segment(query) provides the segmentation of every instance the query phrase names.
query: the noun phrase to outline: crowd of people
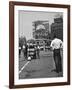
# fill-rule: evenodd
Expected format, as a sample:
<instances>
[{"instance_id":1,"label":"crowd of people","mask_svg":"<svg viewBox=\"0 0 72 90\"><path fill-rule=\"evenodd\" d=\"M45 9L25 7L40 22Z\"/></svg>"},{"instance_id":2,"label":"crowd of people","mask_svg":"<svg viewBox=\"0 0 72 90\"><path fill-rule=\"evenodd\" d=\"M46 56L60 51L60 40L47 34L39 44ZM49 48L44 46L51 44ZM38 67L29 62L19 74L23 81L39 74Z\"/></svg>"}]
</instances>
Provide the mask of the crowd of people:
<instances>
[{"instance_id":1,"label":"crowd of people","mask_svg":"<svg viewBox=\"0 0 72 90\"><path fill-rule=\"evenodd\" d=\"M40 59L40 49L39 45L34 44L30 43L28 44L26 44L21 47L19 47L19 57L21 54L21 50L23 52L25 60L28 60L28 58L35 59Z\"/></svg>"}]
</instances>

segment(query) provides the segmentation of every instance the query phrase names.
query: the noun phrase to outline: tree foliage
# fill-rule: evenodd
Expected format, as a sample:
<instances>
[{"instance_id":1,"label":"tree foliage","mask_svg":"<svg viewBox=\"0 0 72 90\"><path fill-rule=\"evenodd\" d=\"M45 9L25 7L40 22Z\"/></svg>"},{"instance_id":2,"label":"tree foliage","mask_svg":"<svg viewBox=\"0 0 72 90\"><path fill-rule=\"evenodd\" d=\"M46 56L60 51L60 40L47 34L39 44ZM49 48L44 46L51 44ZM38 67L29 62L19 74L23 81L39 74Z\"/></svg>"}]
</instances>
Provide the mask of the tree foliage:
<instances>
[{"instance_id":1,"label":"tree foliage","mask_svg":"<svg viewBox=\"0 0 72 90\"><path fill-rule=\"evenodd\" d=\"M25 37L20 37L19 40L19 46L23 47L21 46L26 45L27 41L26 42L26 37L24 36Z\"/></svg>"}]
</instances>

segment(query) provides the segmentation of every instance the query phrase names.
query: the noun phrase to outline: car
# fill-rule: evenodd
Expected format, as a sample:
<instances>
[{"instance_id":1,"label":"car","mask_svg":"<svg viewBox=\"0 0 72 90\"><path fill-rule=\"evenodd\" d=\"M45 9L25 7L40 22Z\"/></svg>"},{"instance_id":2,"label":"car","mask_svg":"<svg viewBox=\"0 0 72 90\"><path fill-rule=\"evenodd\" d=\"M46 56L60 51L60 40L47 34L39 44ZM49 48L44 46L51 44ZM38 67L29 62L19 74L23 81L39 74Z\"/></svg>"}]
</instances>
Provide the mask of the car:
<instances>
[{"instance_id":1,"label":"car","mask_svg":"<svg viewBox=\"0 0 72 90\"><path fill-rule=\"evenodd\" d=\"M44 47L42 46L40 46L40 50L44 50Z\"/></svg>"},{"instance_id":2,"label":"car","mask_svg":"<svg viewBox=\"0 0 72 90\"><path fill-rule=\"evenodd\" d=\"M46 49L50 50L50 46L45 46L45 50Z\"/></svg>"},{"instance_id":3,"label":"car","mask_svg":"<svg viewBox=\"0 0 72 90\"><path fill-rule=\"evenodd\" d=\"M28 55L26 55L32 59L29 60L36 59L36 54L35 45L31 44L28 45L27 53L28 51Z\"/></svg>"}]
</instances>

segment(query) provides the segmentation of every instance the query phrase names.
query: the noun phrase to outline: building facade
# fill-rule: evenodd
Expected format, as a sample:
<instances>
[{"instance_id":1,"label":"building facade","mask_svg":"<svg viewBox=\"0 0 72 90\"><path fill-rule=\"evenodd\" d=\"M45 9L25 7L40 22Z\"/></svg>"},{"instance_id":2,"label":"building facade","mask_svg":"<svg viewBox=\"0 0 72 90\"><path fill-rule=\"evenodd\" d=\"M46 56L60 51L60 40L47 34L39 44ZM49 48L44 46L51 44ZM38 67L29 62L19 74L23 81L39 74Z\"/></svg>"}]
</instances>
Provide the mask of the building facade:
<instances>
[{"instance_id":1,"label":"building facade","mask_svg":"<svg viewBox=\"0 0 72 90\"><path fill-rule=\"evenodd\" d=\"M37 45L38 44L41 46L45 47L45 46L49 40L49 21L35 21L33 25L34 25L33 33L33 37L35 40Z\"/></svg>"},{"instance_id":2,"label":"building facade","mask_svg":"<svg viewBox=\"0 0 72 90\"><path fill-rule=\"evenodd\" d=\"M53 39L54 34L60 39L63 41L63 18L61 16L60 18L56 18L54 19L54 23L51 24L51 38Z\"/></svg>"}]
</instances>

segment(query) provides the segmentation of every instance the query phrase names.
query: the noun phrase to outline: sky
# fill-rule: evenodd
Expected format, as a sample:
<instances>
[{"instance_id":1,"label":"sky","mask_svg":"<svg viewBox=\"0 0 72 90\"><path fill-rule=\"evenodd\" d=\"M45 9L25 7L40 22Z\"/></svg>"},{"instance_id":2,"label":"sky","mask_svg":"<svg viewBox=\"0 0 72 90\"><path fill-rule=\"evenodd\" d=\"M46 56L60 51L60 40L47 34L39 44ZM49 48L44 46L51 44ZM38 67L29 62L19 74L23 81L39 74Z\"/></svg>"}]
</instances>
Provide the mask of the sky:
<instances>
[{"instance_id":1,"label":"sky","mask_svg":"<svg viewBox=\"0 0 72 90\"><path fill-rule=\"evenodd\" d=\"M33 11L29 11L19 10L18 15L18 22L19 34L19 38L21 36L25 36L27 40L33 38L32 34L33 28L32 24L34 24L32 22L39 20L45 20L43 21L48 20L50 25L52 22L53 24L55 16L58 14L62 15L62 13L60 12L43 12Z\"/></svg>"}]
</instances>

